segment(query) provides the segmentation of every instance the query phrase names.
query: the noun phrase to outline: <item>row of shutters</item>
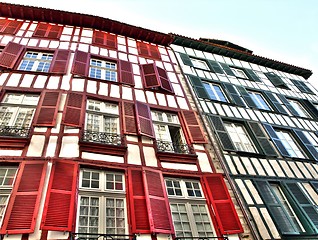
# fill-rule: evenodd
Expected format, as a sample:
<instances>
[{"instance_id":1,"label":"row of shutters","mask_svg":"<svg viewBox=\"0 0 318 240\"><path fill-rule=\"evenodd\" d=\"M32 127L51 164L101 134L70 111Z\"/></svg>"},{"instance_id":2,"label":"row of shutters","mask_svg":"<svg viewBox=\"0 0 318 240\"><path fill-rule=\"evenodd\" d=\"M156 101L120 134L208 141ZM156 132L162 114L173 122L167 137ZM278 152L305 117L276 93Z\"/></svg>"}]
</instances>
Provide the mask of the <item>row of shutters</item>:
<instances>
[{"instance_id":1,"label":"row of shutters","mask_svg":"<svg viewBox=\"0 0 318 240\"><path fill-rule=\"evenodd\" d=\"M165 189L162 172L148 168L128 168L128 190L130 198L129 204L132 229L132 233L147 233L151 232L160 233L173 233L173 227L169 207L169 203ZM43 188L47 167L47 163L42 161L21 162L14 187L9 202L0 233L5 234L32 233L34 230ZM71 231L75 228L74 223L76 203L76 195L77 181L79 166L77 162L68 162L61 160L56 160L53 164L48 187L41 224L41 230ZM202 179L207 191L207 202L214 210L214 214L218 223L221 234L232 234L242 232L242 227L226 186L222 174L205 174Z\"/></svg>"}]
</instances>

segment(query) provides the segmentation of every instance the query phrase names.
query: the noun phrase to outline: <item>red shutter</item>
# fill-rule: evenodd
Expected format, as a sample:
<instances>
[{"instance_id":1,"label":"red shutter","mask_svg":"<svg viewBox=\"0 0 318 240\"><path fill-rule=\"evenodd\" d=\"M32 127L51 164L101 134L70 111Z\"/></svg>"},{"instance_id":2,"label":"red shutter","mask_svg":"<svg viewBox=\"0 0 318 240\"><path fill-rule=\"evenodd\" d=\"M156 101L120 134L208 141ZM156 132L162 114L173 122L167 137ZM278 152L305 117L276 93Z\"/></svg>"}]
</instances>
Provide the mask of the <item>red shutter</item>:
<instances>
[{"instance_id":1,"label":"red shutter","mask_svg":"<svg viewBox=\"0 0 318 240\"><path fill-rule=\"evenodd\" d=\"M132 64L130 62L122 60L120 60L120 80L122 83L130 85L134 85L134 80L133 75Z\"/></svg>"},{"instance_id":2,"label":"red shutter","mask_svg":"<svg viewBox=\"0 0 318 240\"><path fill-rule=\"evenodd\" d=\"M57 161L53 163L52 170L48 187L48 190L44 210L42 220L41 229L47 230L64 231L72 231L73 227L74 219L76 195L78 166L78 162L71 162Z\"/></svg>"},{"instance_id":3,"label":"red shutter","mask_svg":"<svg viewBox=\"0 0 318 240\"><path fill-rule=\"evenodd\" d=\"M9 21L8 25L3 30L2 32L8 34L15 34L20 26L21 26L22 22L20 21Z\"/></svg>"},{"instance_id":4,"label":"red shutter","mask_svg":"<svg viewBox=\"0 0 318 240\"><path fill-rule=\"evenodd\" d=\"M150 109L148 105L144 103L140 102L136 102L136 111L137 121L138 133L149 137L154 138L154 133L153 126L152 122Z\"/></svg>"},{"instance_id":5,"label":"red shutter","mask_svg":"<svg viewBox=\"0 0 318 240\"><path fill-rule=\"evenodd\" d=\"M150 56L150 54L148 50L147 44L142 42L137 42L138 53L141 55L146 56Z\"/></svg>"},{"instance_id":6,"label":"red shutter","mask_svg":"<svg viewBox=\"0 0 318 240\"><path fill-rule=\"evenodd\" d=\"M211 201L220 230L221 234L231 234L242 233L243 229L236 211L233 203L230 196L223 178L222 174L211 174L204 177L204 181L206 185L210 201Z\"/></svg>"},{"instance_id":7,"label":"red shutter","mask_svg":"<svg viewBox=\"0 0 318 240\"><path fill-rule=\"evenodd\" d=\"M58 92L54 92L46 91L43 93L41 105L38 117L36 122L35 125L42 126L54 127L58 110L58 105L60 97L60 93Z\"/></svg>"},{"instance_id":8,"label":"red shutter","mask_svg":"<svg viewBox=\"0 0 318 240\"><path fill-rule=\"evenodd\" d=\"M49 24L43 23L38 23L37 27L34 33L33 32L33 37L45 37L49 27Z\"/></svg>"},{"instance_id":9,"label":"red shutter","mask_svg":"<svg viewBox=\"0 0 318 240\"><path fill-rule=\"evenodd\" d=\"M0 32L3 32L5 30L5 26L9 20L5 19L0 19Z\"/></svg>"},{"instance_id":10,"label":"red shutter","mask_svg":"<svg viewBox=\"0 0 318 240\"><path fill-rule=\"evenodd\" d=\"M3 234L12 234L33 233L36 222L39 206L42 194L42 190L45 177L46 169L46 163L43 161L34 161L30 162L22 162L20 165L19 170L14 187L10 199L6 213L0 233Z\"/></svg>"},{"instance_id":11,"label":"red shutter","mask_svg":"<svg viewBox=\"0 0 318 240\"><path fill-rule=\"evenodd\" d=\"M109 33L97 31L94 31L92 44L104 45L110 48L117 48L117 39L116 35L111 34Z\"/></svg>"},{"instance_id":12,"label":"red shutter","mask_svg":"<svg viewBox=\"0 0 318 240\"><path fill-rule=\"evenodd\" d=\"M159 76L158 75L161 84L161 88L169 92L173 93L173 91L172 86L165 70L159 67L157 67L158 74Z\"/></svg>"},{"instance_id":13,"label":"red shutter","mask_svg":"<svg viewBox=\"0 0 318 240\"><path fill-rule=\"evenodd\" d=\"M63 121L63 124L69 126L80 127L81 125L81 121L83 113L85 107L84 102L84 98L83 94L77 93L69 93L67 99Z\"/></svg>"},{"instance_id":14,"label":"red shutter","mask_svg":"<svg viewBox=\"0 0 318 240\"><path fill-rule=\"evenodd\" d=\"M150 228L147 208L145 195L144 188L142 173L141 169L128 169L128 180L129 186L130 204L132 232L133 233L148 233L150 232Z\"/></svg>"},{"instance_id":15,"label":"red shutter","mask_svg":"<svg viewBox=\"0 0 318 240\"><path fill-rule=\"evenodd\" d=\"M172 220L170 212L169 202L167 196L164 183L163 177L161 172L156 170L145 168L143 170L144 177L144 181L146 197L149 216L151 232L160 233L167 233L172 234L174 233L172 225Z\"/></svg>"},{"instance_id":16,"label":"red shutter","mask_svg":"<svg viewBox=\"0 0 318 240\"><path fill-rule=\"evenodd\" d=\"M76 51L75 53L73 66L72 69L72 74L83 76L88 76L88 71L90 58L90 54L86 52L80 51Z\"/></svg>"},{"instance_id":17,"label":"red shutter","mask_svg":"<svg viewBox=\"0 0 318 240\"><path fill-rule=\"evenodd\" d=\"M134 103L124 101L123 104L123 110L122 108L123 114L123 120L124 132L127 134L137 134L136 120L135 113L135 107Z\"/></svg>"},{"instance_id":18,"label":"red shutter","mask_svg":"<svg viewBox=\"0 0 318 240\"><path fill-rule=\"evenodd\" d=\"M183 110L185 111L181 111L181 113L186 124L186 127L188 131L190 138L191 142L194 143L206 143L206 141L202 130L197 119L195 112L190 110Z\"/></svg>"},{"instance_id":19,"label":"red shutter","mask_svg":"<svg viewBox=\"0 0 318 240\"><path fill-rule=\"evenodd\" d=\"M150 54L153 58L157 59L161 59L160 54L160 53L157 46L151 45L149 43Z\"/></svg>"},{"instance_id":20,"label":"red shutter","mask_svg":"<svg viewBox=\"0 0 318 240\"><path fill-rule=\"evenodd\" d=\"M52 73L62 74L66 74L67 69L67 65L70 55L71 52L68 50L57 49L55 52L49 72Z\"/></svg>"},{"instance_id":21,"label":"red shutter","mask_svg":"<svg viewBox=\"0 0 318 240\"><path fill-rule=\"evenodd\" d=\"M104 33L99 31L94 31L93 36L92 44L93 42L93 44L97 44L104 45Z\"/></svg>"},{"instance_id":22,"label":"red shutter","mask_svg":"<svg viewBox=\"0 0 318 240\"><path fill-rule=\"evenodd\" d=\"M159 87L160 85L159 78L158 80L158 75L156 69L156 67L154 63L150 63L152 64L147 64L141 65L142 71L144 76L144 80L145 88L150 88Z\"/></svg>"},{"instance_id":23,"label":"red shutter","mask_svg":"<svg viewBox=\"0 0 318 240\"><path fill-rule=\"evenodd\" d=\"M60 37L62 30L62 26L54 25L49 25L49 31L48 31L46 36L49 38L53 38L58 39Z\"/></svg>"},{"instance_id":24,"label":"red shutter","mask_svg":"<svg viewBox=\"0 0 318 240\"><path fill-rule=\"evenodd\" d=\"M13 42L9 42L6 46L3 51L0 55L0 66L8 68L13 68L19 57L23 51L24 50L24 46Z\"/></svg>"}]
</instances>

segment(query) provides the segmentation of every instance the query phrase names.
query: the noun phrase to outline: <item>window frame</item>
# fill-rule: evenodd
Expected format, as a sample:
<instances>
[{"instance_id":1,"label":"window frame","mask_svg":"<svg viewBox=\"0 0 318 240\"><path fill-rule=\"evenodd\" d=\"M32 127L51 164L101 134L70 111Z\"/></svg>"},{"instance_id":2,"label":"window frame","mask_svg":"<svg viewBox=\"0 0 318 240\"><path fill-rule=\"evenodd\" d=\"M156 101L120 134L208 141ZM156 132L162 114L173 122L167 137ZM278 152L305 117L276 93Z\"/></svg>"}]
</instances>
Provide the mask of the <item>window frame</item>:
<instances>
[{"instance_id":1,"label":"window frame","mask_svg":"<svg viewBox=\"0 0 318 240\"><path fill-rule=\"evenodd\" d=\"M32 72L45 73L49 73L50 68L53 61L54 53L53 54L49 51L46 51L26 50L18 66L17 65L17 70L22 71ZM22 66L24 62L27 62L26 66L23 70L22 67ZM48 55L46 56L50 58L49 59L45 59L41 58L45 55ZM42 64L44 64L44 66L42 66L42 70L39 70L39 66ZM32 61L31 68L32 69L27 68ZM32 56L35 54L37 54L37 55L34 59ZM45 64L49 64L49 66L47 68ZM31 56L31 57L28 57L28 54L32 55ZM43 70L44 68L44 72Z\"/></svg>"},{"instance_id":2,"label":"window frame","mask_svg":"<svg viewBox=\"0 0 318 240\"><path fill-rule=\"evenodd\" d=\"M203 83L202 81L203 86L207 93L209 97L209 99L216 101L227 103L229 102L229 101L226 94L225 93L221 85L221 84L216 83L212 82L208 82L204 81ZM209 86L215 97L215 98L212 97L208 89L206 88ZM215 90L215 86L216 87L220 90L219 91ZM220 93L221 95L223 97L220 97Z\"/></svg>"},{"instance_id":3,"label":"window frame","mask_svg":"<svg viewBox=\"0 0 318 240\"><path fill-rule=\"evenodd\" d=\"M109 82L118 82L118 66L116 61L112 61L107 59L103 59L94 57L91 57L89 61L88 77L94 79ZM100 70L98 71L102 72L100 73L101 77L92 76L92 69L98 69L94 71ZM97 62L100 62L102 66L94 65L92 64L94 60L97 64ZM108 72L110 76L108 80L107 78L107 74ZM113 77L113 72L116 75L114 76ZM107 67L108 64L111 67ZM112 67L113 65L114 67L114 68ZM111 78L115 77L114 78L114 79Z\"/></svg>"},{"instance_id":4,"label":"window frame","mask_svg":"<svg viewBox=\"0 0 318 240\"><path fill-rule=\"evenodd\" d=\"M251 98L254 102L256 105L258 109L266 111L273 111L273 110L270 104L265 97L261 92L251 91L252 90L247 90L247 91Z\"/></svg>"}]
</instances>

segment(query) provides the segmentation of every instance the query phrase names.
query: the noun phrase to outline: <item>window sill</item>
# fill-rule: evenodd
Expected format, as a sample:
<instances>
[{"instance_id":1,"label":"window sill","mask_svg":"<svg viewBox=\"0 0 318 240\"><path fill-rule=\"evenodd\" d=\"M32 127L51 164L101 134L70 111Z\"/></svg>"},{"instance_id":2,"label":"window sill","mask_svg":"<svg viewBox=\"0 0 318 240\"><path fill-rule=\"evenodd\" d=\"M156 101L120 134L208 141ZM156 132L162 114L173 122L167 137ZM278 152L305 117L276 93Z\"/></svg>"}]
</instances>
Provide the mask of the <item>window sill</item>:
<instances>
[{"instance_id":1,"label":"window sill","mask_svg":"<svg viewBox=\"0 0 318 240\"><path fill-rule=\"evenodd\" d=\"M3 127L1 128L0 129L0 147L14 149L19 149L23 148L29 143L30 139L30 128L21 128L7 127Z\"/></svg>"}]
</instances>

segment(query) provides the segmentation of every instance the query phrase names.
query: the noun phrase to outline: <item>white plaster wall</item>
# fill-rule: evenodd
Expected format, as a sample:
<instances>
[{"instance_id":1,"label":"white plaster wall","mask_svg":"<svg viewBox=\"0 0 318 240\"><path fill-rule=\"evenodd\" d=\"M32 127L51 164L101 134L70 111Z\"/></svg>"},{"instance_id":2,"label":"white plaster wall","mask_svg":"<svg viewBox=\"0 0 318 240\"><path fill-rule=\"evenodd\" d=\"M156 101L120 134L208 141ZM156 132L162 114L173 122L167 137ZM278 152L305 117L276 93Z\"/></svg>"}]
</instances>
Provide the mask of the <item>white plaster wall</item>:
<instances>
[{"instance_id":1,"label":"white plaster wall","mask_svg":"<svg viewBox=\"0 0 318 240\"><path fill-rule=\"evenodd\" d=\"M62 140L62 144L61 149L59 156L60 157L78 157L79 155L79 149L78 142L79 138L76 136L64 136Z\"/></svg>"},{"instance_id":2,"label":"white plaster wall","mask_svg":"<svg viewBox=\"0 0 318 240\"><path fill-rule=\"evenodd\" d=\"M128 157L127 161L129 165L130 164L141 165L141 159L139 147L138 145L131 144L127 144L128 150Z\"/></svg>"},{"instance_id":3,"label":"white plaster wall","mask_svg":"<svg viewBox=\"0 0 318 240\"><path fill-rule=\"evenodd\" d=\"M45 140L45 136L43 135L33 135L31 139L30 146L29 144L28 150L26 155L29 156L40 157L42 154L43 149Z\"/></svg>"},{"instance_id":4,"label":"white plaster wall","mask_svg":"<svg viewBox=\"0 0 318 240\"><path fill-rule=\"evenodd\" d=\"M155 151L153 147L143 147L144 156L145 158L145 162L146 166L158 167L157 160L155 153Z\"/></svg>"},{"instance_id":5,"label":"white plaster wall","mask_svg":"<svg viewBox=\"0 0 318 240\"><path fill-rule=\"evenodd\" d=\"M199 164L202 171L203 172L212 172L212 168L211 167L207 156L206 153L197 152Z\"/></svg>"},{"instance_id":6,"label":"white plaster wall","mask_svg":"<svg viewBox=\"0 0 318 240\"><path fill-rule=\"evenodd\" d=\"M82 158L85 159L94 160L98 160L108 162L124 163L124 158L119 156L107 155L103 154L99 154L87 152L82 152Z\"/></svg>"}]
</instances>

